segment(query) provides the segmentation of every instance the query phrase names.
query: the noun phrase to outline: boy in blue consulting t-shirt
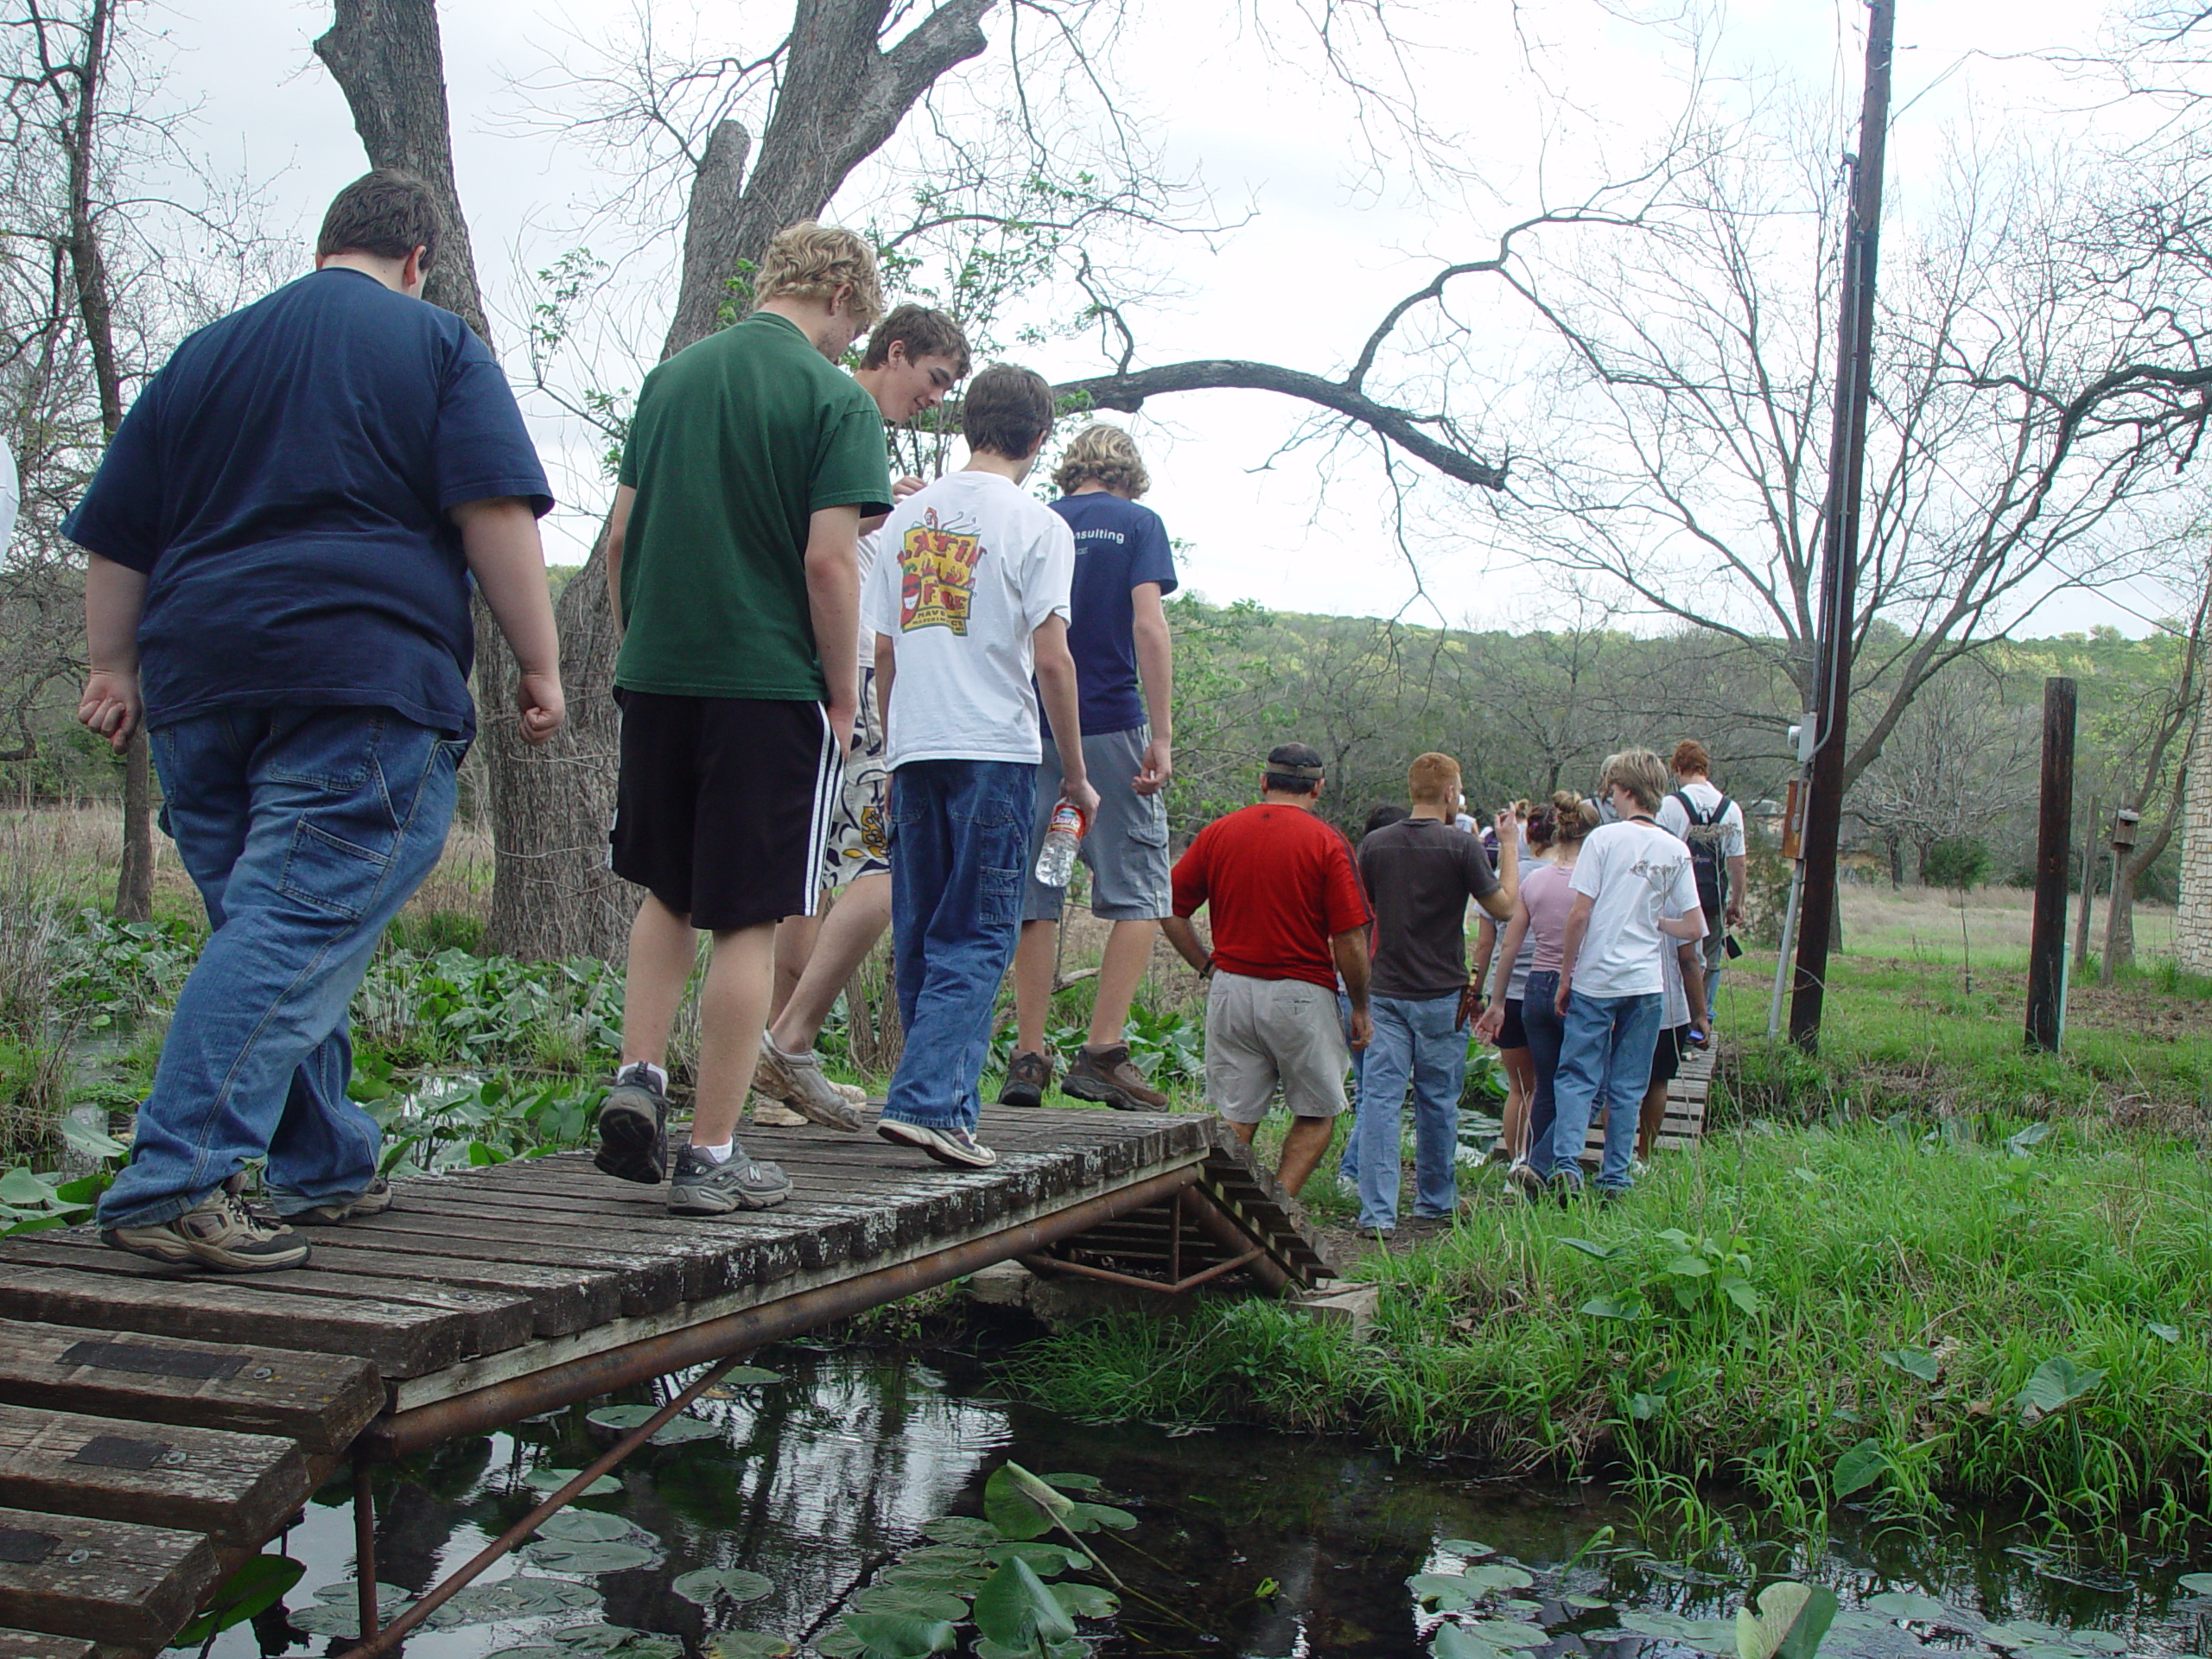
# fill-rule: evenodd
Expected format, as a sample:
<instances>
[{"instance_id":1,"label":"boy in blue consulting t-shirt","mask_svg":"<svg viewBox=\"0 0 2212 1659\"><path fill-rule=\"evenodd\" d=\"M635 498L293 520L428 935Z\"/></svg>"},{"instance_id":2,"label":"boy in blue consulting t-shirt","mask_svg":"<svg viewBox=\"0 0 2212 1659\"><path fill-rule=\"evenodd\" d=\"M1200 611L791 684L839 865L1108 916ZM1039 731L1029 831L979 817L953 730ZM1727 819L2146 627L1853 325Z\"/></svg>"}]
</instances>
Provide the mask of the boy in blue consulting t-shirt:
<instances>
[{"instance_id":1,"label":"boy in blue consulting t-shirt","mask_svg":"<svg viewBox=\"0 0 2212 1659\"><path fill-rule=\"evenodd\" d=\"M108 1245L166 1262L240 1273L301 1266L309 1253L299 1235L248 1210L237 1191L252 1160L281 1224L326 1225L389 1208L376 1122L350 1100L346 1007L384 929L439 859L454 804L455 770L473 734L471 577L516 654L521 736L543 743L563 721L559 655L537 523L552 499L508 383L487 349L460 318L419 298L442 238L439 203L419 179L380 169L338 194L320 230L315 271L189 337L137 398L63 532L90 553L85 583L89 672L79 718L119 750L143 726L163 791L162 822L205 902L213 932L179 996L125 1168L99 1201L99 1220Z\"/></svg>"},{"instance_id":2,"label":"boy in blue consulting t-shirt","mask_svg":"<svg viewBox=\"0 0 2212 1659\"><path fill-rule=\"evenodd\" d=\"M1088 1039L1060 1084L1063 1093L1130 1110L1162 1110L1168 1102L1129 1061L1123 1029L1160 919L1171 913L1172 894L1163 792L1172 775L1172 645L1162 601L1178 587L1171 544L1160 516L1137 501L1150 486L1135 442L1120 427L1095 423L1075 435L1054 473L1062 497L1051 504L1073 531L1077 556L1068 640L1080 680L1082 743L1087 772L1102 803L1078 854L1092 873L1092 912L1113 924L1101 965ZM1054 1074L1044 1042L1064 889L1048 887L1030 877L1015 969L1018 1040L1000 1102L1036 1107ZM1041 843L1061 787L1060 753L1048 736L1037 780L1033 847Z\"/></svg>"}]
</instances>

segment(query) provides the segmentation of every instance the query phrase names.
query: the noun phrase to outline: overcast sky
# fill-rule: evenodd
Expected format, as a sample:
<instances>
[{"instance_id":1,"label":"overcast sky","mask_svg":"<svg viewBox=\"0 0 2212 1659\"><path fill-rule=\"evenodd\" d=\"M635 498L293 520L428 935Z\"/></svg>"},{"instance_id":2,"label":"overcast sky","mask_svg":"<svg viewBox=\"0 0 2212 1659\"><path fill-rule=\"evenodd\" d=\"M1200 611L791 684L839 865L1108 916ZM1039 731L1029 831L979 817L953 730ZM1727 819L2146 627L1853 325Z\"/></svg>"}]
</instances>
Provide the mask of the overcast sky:
<instances>
[{"instance_id":1,"label":"overcast sky","mask_svg":"<svg viewBox=\"0 0 2212 1659\"><path fill-rule=\"evenodd\" d=\"M1115 86L1177 169L1201 175L1220 208L1253 217L1216 244L1164 245L1155 259L1180 292L1144 314L1142 361L1236 354L1338 373L1390 301L1421 285L1437 260L1487 251L1490 234L1539 199L1625 162L1680 102L1686 54L1664 33L1609 20L1593 0L1523 1L1524 35L1516 41L1490 0L1392 0L1422 42L1412 70L1424 105L1459 133L1482 183L1457 200L1415 201L1399 186L1370 189L1344 100L1312 76L1259 50L1234 5L1133 0ZM1385 483L1372 461L1340 455L1324 481L1310 453L1271 459L1306 411L1266 393L1201 393L1155 402L1135 423L1156 479L1150 501L1188 547L1185 584L1219 601L1246 596L1278 607L1508 626L1541 620L1557 590L1541 569L1455 534L1454 517L1480 509L1455 487L1424 491L1420 588L1389 532ZM531 272L575 244L582 204L620 189L622 181L575 143L526 129L516 84L631 28L632 0L449 0L442 11L460 187L510 364ZM199 105L200 143L217 164L264 181L273 227L306 243L327 196L365 165L341 97L308 48L330 16L326 5L171 0L172 96ZM1901 0L1891 199L1897 215L1910 215L1948 128L2032 121L2059 139L2085 129L2082 91L2018 54L2094 44L2101 9L2063 0ZM1865 8L1856 0L1739 0L1722 14L1716 67L1724 79L1789 78L1855 108ZM569 510L551 524L550 556L574 562L606 502L592 435L533 397L525 402ZM788 16L782 0L654 6L653 17L715 45L757 44ZM643 365L607 358L622 324L657 343L671 263L628 269L630 315L606 319L596 367L612 385L633 386ZM1467 288L1463 314L1495 321L1501 379L1538 348L1510 303ZM2126 610L2077 597L2045 607L2039 632L2108 621L2140 632ZM1098 370L1098 359L1072 343L1025 355L1055 378ZM1253 0L1280 22L1287 0Z\"/></svg>"}]
</instances>

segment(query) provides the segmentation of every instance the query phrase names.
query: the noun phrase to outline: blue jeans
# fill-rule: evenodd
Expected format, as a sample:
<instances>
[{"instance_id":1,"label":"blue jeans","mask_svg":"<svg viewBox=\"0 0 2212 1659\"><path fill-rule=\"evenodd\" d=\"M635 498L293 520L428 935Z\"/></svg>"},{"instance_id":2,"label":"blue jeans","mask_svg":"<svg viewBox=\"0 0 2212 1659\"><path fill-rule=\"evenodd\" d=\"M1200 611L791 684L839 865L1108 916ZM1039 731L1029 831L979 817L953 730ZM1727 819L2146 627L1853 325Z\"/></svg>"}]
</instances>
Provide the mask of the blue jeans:
<instances>
[{"instance_id":1,"label":"blue jeans","mask_svg":"<svg viewBox=\"0 0 2212 1659\"><path fill-rule=\"evenodd\" d=\"M456 767L467 746L380 709L314 707L220 711L152 729L149 742L164 795L163 822L205 902L213 933L179 995L148 1098L139 1110L131 1160L99 1203L103 1227L158 1224L188 1211L253 1159L266 1157L264 1181L280 1215L358 1196L375 1179L381 1132L346 1096L352 1061L345 1013L383 931L439 859L454 805Z\"/></svg>"},{"instance_id":2,"label":"blue jeans","mask_svg":"<svg viewBox=\"0 0 2212 1659\"><path fill-rule=\"evenodd\" d=\"M937 759L903 765L893 773L890 810L895 978L906 1042L882 1115L889 1119L935 1128L975 1128L979 1119L981 1073L988 1053L994 1002L1015 950L1028 871L1035 766L1030 763Z\"/></svg>"},{"instance_id":3,"label":"blue jeans","mask_svg":"<svg viewBox=\"0 0 2212 1659\"><path fill-rule=\"evenodd\" d=\"M1456 993L1442 998L1415 1001L1379 996L1371 999L1374 1037L1367 1052L1355 1133L1359 1141L1359 1226L1386 1230L1395 1226L1400 1185L1402 1105L1410 1080L1414 1098L1416 1146L1415 1215L1430 1217L1451 1216L1456 1209L1457 1107L1465 1076L1467 1033L1454 1026L1460 998Z\"/></svg>"},{"instance_id":4,"label":"blue jeans","mask_svg":"<svg viewBox=\"0 0 2212 1659\"><path fill-rule=\"evenodd\" d=\"M1552 1171L1551 1151L1556 1113L1555 1077L1564 1037L1564 1022L1555 1006L1559 974L1553 969L1540 973L1531 971L1525 982L1522 1016L1535 1074L1535 1086L1530 1098L1527 1159L1533 1169L1548 1179Z\"/></svg>"},{"instance_id":5,"label":"blue jeans","mask_svg":"<svg viewBox=\"0 0 2212 1659\"><path fill-rule=\"evenodd\" d=\"M1351 1006L1348 995L1340 990L1337 995L1338 1008L1350 1056L1351 1090L1355 1109L1355 1120L1345 1137L1340 1157L1339 1177L1346 1183L1357 1182L1359 1139L1357 1126L1357 1106L1361 1098L1366 1050L1351 1047Z\"/></svg>"},{"instance_id":6,"label":"blue jeans","mask_svg":"<svg viewBox=\"0 0 2212 1659\"><path fill-rule=\"evenodd\" d=\"M1551 1144L1551 1167L1580 1185L1579 1160L1593 1113L1601 1103L1607 1110L1603 1154L1597 1184L1602 1189L1623 1192L1631 1185L1630 1166L1643 1094L1648 1085L1664 1002L1660 993L1598 998L1572 990L1554 1085L1555 1119Z\"/></svg>"}]
</instances>

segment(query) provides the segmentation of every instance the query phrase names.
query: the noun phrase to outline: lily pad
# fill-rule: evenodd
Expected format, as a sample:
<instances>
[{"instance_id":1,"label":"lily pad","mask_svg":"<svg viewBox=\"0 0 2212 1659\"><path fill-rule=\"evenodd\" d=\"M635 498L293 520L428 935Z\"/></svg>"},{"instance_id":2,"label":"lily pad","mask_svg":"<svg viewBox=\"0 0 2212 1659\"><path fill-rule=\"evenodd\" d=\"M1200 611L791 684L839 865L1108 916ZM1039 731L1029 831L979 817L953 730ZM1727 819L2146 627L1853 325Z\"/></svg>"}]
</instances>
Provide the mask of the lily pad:
<instances>
[{"instance_id":1,"label":"lily pad","mask_svg":"<svg viewBox=\"0 0 2212 1659\"><path fill-rule=\"evenodd\" d=\"M1433 1659L1499 1659L1497 1650L1478 1638L1465 1628L1447 1622L1437 1629L1429 1651Z\"/></svg>"},{"instance_id":2,"label":"lily pad","mask_svg":"<svg viewBox=\"0 0 2212 1659\"><path fill-rule=\"evenodd\" d=\"M718 1634L708 1643L708 1652L712 1659L783 1659L794 1652L793 1643L787 1638L773 1632L741 1630Z\"/></svg>"},{"instance_id":3,"label":"lily pad","mask_svg":"<svg viewBox=\"0 0 2212 1659\"><path fill-rule=\"evenodd\" d=\"M838 1625L817 1641L817 1649L829 1659L926 1659L926 1656L951 1649L957 1643L957 1631L951 1623L927 1623L898 1616L855 1612L846 1616Z\"/></svg>"},{"instance_id":4,"label":"lily pad","mask_svg":"<svg viewBox=\"0 0 2212 1659\"><path fill-rule=\"evenodd\" d=\"M1102 1587L1081 1582L1058 1583L1052 1586L1055 1597L1071 1617L1103 1620L1114 1617L1120 1608L1119 1599Z\"/></svg>"},{"instance_id":5,"label":"lily pad","mask_svg":"<svg viewBox=\"0 0 2212 1659\"><path fill-rule=\"evenodd\" d=\"M1492 1618L1468 1627L1470 1633L1493 1648L1512 1649L1542 1646L1553 1639L1541 1626Z\"/></svg>"},{"instance_id":6,"label":"lily pad","mask_svg":"<svg viewBox=\"0 0 2212 1659\"><path fill-rule=\"evenodd\" d=\"M488 1656L488 1659L568 1659L568 1656L561 1649L542 1644L531 1644L501 1649Z\"/></svg>"},{"instance_id":7,"label":"lily pad","mask_svg":"<svg viewBox=\"0 0 2212 1659\"><path fill-rule=\"evenodd\" d=\"M1738 1650L1736 1629L1732 1621L1693 1620L1657 1608L1624 1610L1619 1615L1619 1626L1634 1634L1670 1640L1734 1659ZM1600 1639L1593 1636L1585 1641Z\"/></svg>"},{"instance_id":8,"label":"lily pad","mask_svg":"<svg viewBox=\"0 0 2212 1659\"><path fill-rule=\"evenodd\" d=\"M721 1426L681 1414L665 1423L651 1436L650 1445L666 1446L722 1437L725 1432ZM587 1421L597 1427L625 1434L639 1427L658 1414L661 1408L645 1405L624 1405L600 1408L587 1414Z\"/></svg>"},{"instance_id":9,"label":"lily pad","mask_svg":"<svg viewBox=\"0 0 2212 1659\"><path fill-rule=\"evenodd\" d=\"M1941 1601L1921 1593L1907 1592L1888 1592L1869 1598L1864 1605L1867 1608L1898 1619L1907 1619L1926 1624L1943 1624L1957 1627L1956 1617L1949 1613Z\"/></svg>"},{"instance_id":10,"label":"lily pad","mask_svg":"<svg viewBox=\"0 0 2212 1659\"><path fill-rule=\"evenodd\" d=\"M958 1623L968 1618L968 1599L943 1591L932 1591L896 1583L874 1585L854 1595L850 1605L859 1611L902 1616L925 1623L945 1622Z\"/></svg>"},{"instance_id":11,"label":"lily pad","mask_svg":"<svg viewBox=\"0 0 2212 1659\"><path fill-rule=\"evenodd\" d=\"M1440 1550L1459 1555L1470 1560L1477 1560L1492 1555L1497 1553L1494 1548L1472 1540L1455 1538L1440 1541L1436 1547Z\"/></svg>"},{"instance_id":12,"label":"lily pad","mask_svg":"<svg viewBox=\"0 0 2212 1659\"><path fill-rule=\"evenodd\" d=\"M1838 1598L1826 1586L1785 1581L1768 1586L1759 1595L1756 1605L1739 1608L1735 1621L1738 1659L1813 1659L1838 1609Z\"/></svg>"},{"instance_id":13,"label":"lily pad","mask_svg":"<svg viewBox=\"0 0 2212 1659\"><path fill-rule=\"evenodd\" d=\"M683 1645L678 1637L601 1624L569 1627L554 1633L553 1640L562 1647L561 1659L574 1659L582 1654L609 1654L620 1656L622 1659L683 1659Z\"/></svg>"},{"instance_id":14,"label":"lily pad","mask_svg":"<svg viewBox=\"0 0 2212 1659\"><path fill-rule=\"evenodd\" d=\"M543 1570L589 1575L632 1570L656 1563L660 1558L655 1551L628 1542L594 1542L547 1538L525 1546L520 1553L524 1559Z\"/></svg>"},{"instance_id":15,"label":"lily pad","mask_svg":"<svg viewBox=\"0 0 2212 1659\"><path fill-rule=\"evenodd\" d=\"M1040 1577L1051 1578L1069 1570L1084 1570L1091 1565L1089 1556L1060 1545L1040 1542L1018 1542L993 1546L985 1553L988 1560L997 1566L1017 1557L1027 1561Z\"/></svg>"},{"instance_id":16,"label":"lily pad","mask_svg":"<svg viewBox=\"0 0 2212 1659\"><path fill-rule=\"evenodd\" d=\"M598 1605L601 1598L594 1587L570 1580L518 1575L491 1583L478 1583L464 1587L429 1617L428 1625L440 1629L578 1611Z\"/></svg>"},{"instance_id":17,"label":"lily pad","mask_svg":"<svg viewBox=\"0 0 2212 1659\"><path fill-rule=\"evenodd\" d=\"M569 1541L607 1543L628 1541L632 1534L644 1531L623 1516L599 1512L564 1510L547 1517L537 1529L537 1535L543 1539L556 1539Z\"/></svg>"},{"instance_id":18,"label":"lily pad","mask_svg":"<svg viewBox=\"0 0 2212 1659\"><path fill-rule=\"evenodd\" d=\"M670 1587L676 1595L702 1605L710 1605L720 1596L741 1603L765 1598L776 1587L771 1580L757 1573L738 1567L704 1567L683 1573L674 1580Z\"/></svg>"},{"instance_id":19,"label":"lily pad","mask_svg":"<svg viewBox=\"0 0 2212 1659\"><path fill-rule=\"evenodd\" d=\"M550 1494L565 1485L581 1473L581 1470L537 1468L527 1471L523 1478L524 1484L535 1490ZM609 1475L595 1478L579 1496L587 1498L609 1496L620 1493L622 1490L620 1483Z\"/></svg>"},{"instance_id":20,"label":"lily pad","mask_svg":"<svg viewBox=\"0 0 2212 1659\"><path fill-rule=\"evenodd\" d=\"M941 1516L925 1522L920 1529L924 1535L943 1545L980 1549L1002 1541L1003 1535L995 1525L980 1518L963 1516Z\"/></svg>"},{"instance_id":21,"label":"lily pad","mask_svg":"<svg viewBox=\"0 0 2212 1659\"><path fill-rule=\"evenodd\" d=\"M1099 1478L1087 1474L1075 1473L1054 1473L1042 1477L1048 1485L1065 1491L1095 1493L1103 1490L1103 1484Z\"/></svg>"},{"instance_id":22,"label":"lily pad","mask_svg":"<svg viewBox=\"0 0 2212 1659\"><path fill-rule=\"evenodd\" d=\"M2212 1595L2212 1573L2194 1573L2181 1576L2177 1581L2177 1587L2185 1592L2197 1595Z\"/></svg>"},{"instance_id":23,"label":"lily pad","mask_svg":"<svg viewBox=\"0 0 2212 1659\"><path fill-rule=\"evenodd\" d=\"M1480 1591L1459 1575L1421 1573L1409 1578L1406 1582L1420 1603L1433 1605L1439 1611L1453 1612L1471 1608L1480 1597Z\"/></svg>"}]
</instances>

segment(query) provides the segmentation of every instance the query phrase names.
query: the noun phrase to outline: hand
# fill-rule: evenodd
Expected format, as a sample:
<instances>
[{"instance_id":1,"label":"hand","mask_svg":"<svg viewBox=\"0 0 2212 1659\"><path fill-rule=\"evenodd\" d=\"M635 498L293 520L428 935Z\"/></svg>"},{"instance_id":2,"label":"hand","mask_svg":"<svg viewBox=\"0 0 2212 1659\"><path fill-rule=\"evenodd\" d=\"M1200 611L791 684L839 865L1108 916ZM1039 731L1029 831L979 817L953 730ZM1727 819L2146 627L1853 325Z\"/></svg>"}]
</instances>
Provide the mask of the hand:
<instances>
[{"instance_id":1,"label":"hand","mask_svg":"<svg viewBox=\"0 0 2212 1659\"><path fill-rule=\"evenodd\" d=\"M1687 1034L1685 1040L1689 1046L1700 1050L1707 1048L1711 1041L1710 1031L1694 1026Z\"/></svg>"},{"instance_id":2,"label":"hand","mask_svg":"<svg viewBox=\"0 0 2212 1659\"><path fill-rule=\"evenodd\" d=\"M825 715L836 741L839 755L842 757L849 753L852 748L858 710L856 700L842 702L834 702L824 705Z\"/></svg>"},{"instance_id":3,"label":"hand","mask_svg":"<svg viewBox=\"0 0 2212 1659\"><path fill-rule=\"evenodd\" d=\"M1065 778L1060 799L1075 806L1083 813L1086 827L1096 822L1101 799L1096 789L1088 783L1087 778L1079 777L1070 779Z\"/></svg>"},{"instance_id":4,"label":"hand","mask_svg":"<svg viewBox=\"0 0 2212 1659\"><path fill-rule=\"evenodd\" d=\"M1501 1032L1505 1012L1503 1003L1497 1003L1483 1012L1474 1023L1474 1033L1484 1041L1495 1044Z\"/></svg>"},{"instance_id":5,"label":"hand","mask_svg":"<svg viewBox=\"0 0 2212 1659\"><path fill-rule=\"evenodd\" d=\"M1725 919L1727 928L1732 931L1742 927L1745 924L1746 917L1745 907L1740 902L1732 899L1726 908Z\"/></svg>"},{"instance_id":6,"label":"hand","mask_svg":"<svg viewBox=\"0 0 2212 1659\"><path fill-rule=\"evenodd\" d=\"M1351 1013L1349 1046L1353 1051L1363 1051L1370 1044L1373 1034L1373 1024L1370 1012L1367 1008L1357 1007Z\"/></svg>"},{"instance_id":7,"label":"hand","mask_svg":"<svg viewBox=\"0 0 2212 1659\"><path fill-rule=\"evenodd\" d=\"M520 734L524 742L535 746L547 742L566 721L564 695L556 672L524 670L518 674L516 695L519 713Z\"/></svg>"},{"instance_id":8,"label":"hand","mask_svg":"<svg viewBox=\"0 0 2212 1659\"><path fill-rule=\"evenodd\" d=\"M1519 819L1510 806L1498 810L1493 822L1501 850L1510 843L1518 848L1520 832Z\"/></svg>"},{"instance_id":9,"label":"hand","mask_svg":"<svg viewBox=\"0 0 2212 1659\"><path fill-rule=\"evenodd\" d=\"M1454 1031L1465 1029L1471 1020L1483 1012L1483 993L1478 985L1471 983L1464 988L1460 994L1455 1017Z\"/></svg>"},{"instance_id":10,"label":"hand","mask_svg":"<svg viewBox=\"0 0 2212 1659\"><path fill-rule=\"evenodd\" d=\"M1571 992L1569 981L1563 975L1554 999L1555 1011L1563 1020L1568 1011Z\"/></svg>"},{"instance_id":11,"label":"hand","mask_svg":"<svg viewBox=\"0 0 2212 1659\"><path fill-rule=\"evenodd\" d=\"M107 739L114 751L124 751L143 720L143 704L137 672L94 670L88 676L78 709L78 719L91 731Z\"/></svg>"},{"instance_id":12,"label":"hand","mask_svg":"<svg viewBox=\"0 0 2212 1659\"><path fill-rule=\"evenodd\" d=\"M1154 737L1147 744L1141 758L1140 768L1133 780L1134 791L1140 796L1155 795L1166 787L1173 775L1172 745L1167 739Z\"/></svg>"},{"instance_id":13,"label":"hand","mask_svg":"<svg viewBox=\"0 0 2212 1659\"><path fill-rule=\"evenodd\" d=\"M927 487L925 481L917 477L907 475L894 480L892 486L892 493L894 503L901 502L910 496Z\"/></svg>"}]
</instances>

